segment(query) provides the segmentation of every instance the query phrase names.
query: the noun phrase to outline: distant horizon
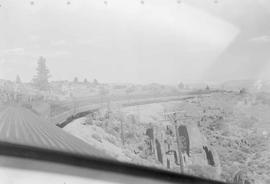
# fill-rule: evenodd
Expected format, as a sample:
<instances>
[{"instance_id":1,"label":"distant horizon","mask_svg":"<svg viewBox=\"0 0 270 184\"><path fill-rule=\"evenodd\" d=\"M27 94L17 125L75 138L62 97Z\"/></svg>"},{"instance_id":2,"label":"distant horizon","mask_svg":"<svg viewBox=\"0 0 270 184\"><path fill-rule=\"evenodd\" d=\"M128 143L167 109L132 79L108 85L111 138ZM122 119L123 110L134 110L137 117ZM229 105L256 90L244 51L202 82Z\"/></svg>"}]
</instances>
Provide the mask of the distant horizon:
<instances>
[{"instance_id":1,"label":"distant horizon","mask_svg":"<svg viewBox=\"0 0 270 184\"><path fill-rule=\"evenodd\" d=\"M188 85L196 84L215 85L221 85L225 83L232 82L242 82L240 81L256 82L260 81L265 82L269 82L270 80L266 79L245 78L240 79L228 80L218 82L208 81L199 80L187 81L180 81L177 83L172 84L168 83L162 83L157 81L155 82L143 83L125 82L112 82L100 81L96 78L95 78L91 79L87 78L78 78L78 83L84 83L84 79L87 79L88 83L94 83L92 82L96 79L100 83L98 84L103 84L122 85L146 85L157 84L162 85L175 86L181 83ZM74 77L72 80L67 79L57 80L49 80L49 83L58 82L68 82L72 83L74 81ZM0 78L0 80L14 82L16 82L16 75L14 79L8 79ZM33 80L25 81L21 79L22 84L23 83L28 84L34 82L32 81ZM20 75L18 76L21 78Z\"/></svg>"}]
</instances>

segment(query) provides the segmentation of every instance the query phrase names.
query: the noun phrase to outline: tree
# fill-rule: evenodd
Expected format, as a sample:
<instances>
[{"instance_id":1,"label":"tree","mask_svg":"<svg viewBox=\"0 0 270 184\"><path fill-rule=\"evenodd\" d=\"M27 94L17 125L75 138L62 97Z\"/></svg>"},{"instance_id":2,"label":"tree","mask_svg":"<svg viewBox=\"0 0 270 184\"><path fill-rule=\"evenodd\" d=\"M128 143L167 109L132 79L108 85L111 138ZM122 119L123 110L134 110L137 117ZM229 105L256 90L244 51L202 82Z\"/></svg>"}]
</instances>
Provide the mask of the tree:
<instances>
[{"instance_id":1,"label":"tree","mask_svg":"<svg viewBox=\"0 0 270 184\"><path fill-rule=\"evenodd\" d=\"M85 78L84 81L85 84L89 83L88 82L87 78Z\"/></svg>"},{"instance_id":2,"label":"tree","mask_svg":"<svg viewBox=\"0 0 270 184\"><path fill-rule=\"evenodd\" d=\"M95 86L99 84L99 83L96 78L95 80L94 78L93 83Z\"/></svg>"},{"instance_id":3,"label":"tree","mask_svg":"<svg viewBox=\"0 0 270 184\"><path fill-rule=\"evenodd\" d=\"M178 85L179 90L180 89L184 89L184 87L185 87L183 82L180 82Z\"/></svg>"},{"instance_id":4,"label":"tree","mask_svg":"<svg viewBox=\"0 0 270 184\"><path fill-rule=\"evenodd\" d=\"M78 83L78 77L75 77L73 81L74 83Z\"/></svg>"},{"instance_id":5,"label":"tree","mask_svg":"<svg viewBox=\"0 0 270 184\"><path fill-rule=\"evenodd\" d=\"M19 75L17 75L16 78L16 82L17 84L21 84L21 80Z\"/></svg>"},{"instance_id":6,"label":"tree","mask_svg":"<svg viewBox=\"0 0 270 184\"><path fill-rule=\"evenodd\" d=\"M210 88L207 84L206 89L208 92L210 89Z\"/></svg>"},{"instance_id":7,"label":"tree","mask_svg":"<svg viewBox=\"0 0 270 184\"><path fill-rule=\"evenodd\" d=\"M37 69L37 74L34 76L33 81L33 82L36 87L37 88L41 90L48 90L49 88L49 81L48 81L50 76L49 71L46 65L46 60L45 58L41 56L38 60L37 64L38 64L37 68L36 71Z\"/></svg>"}]
</instances>

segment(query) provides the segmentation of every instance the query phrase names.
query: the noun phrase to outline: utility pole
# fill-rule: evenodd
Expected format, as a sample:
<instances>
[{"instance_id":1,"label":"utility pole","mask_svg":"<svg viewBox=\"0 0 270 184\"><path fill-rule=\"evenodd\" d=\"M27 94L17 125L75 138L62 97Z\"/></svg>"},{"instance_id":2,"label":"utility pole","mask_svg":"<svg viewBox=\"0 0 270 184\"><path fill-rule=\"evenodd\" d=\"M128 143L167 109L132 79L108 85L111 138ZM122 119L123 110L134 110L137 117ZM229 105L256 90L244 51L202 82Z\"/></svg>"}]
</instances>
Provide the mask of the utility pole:
<instances>
[{"instance_id":1,"label":"utility pole","mask_svg":"<svg viewBox=\"0 0 270 184\"><path fill-rule=\"evenodd\" d=\"M123 147L125 145L124 130L123 124L124 122L124 117L122 111L120 110L121 106L118 111L119 113L120 127L120 135Z\"/></svg>"},{"instance_id":2,"label":"utility pole","mask_svg":"<svg viewBox=\"0 0 270 184\"><path fill-rule=\"evenodd\" d=\"M49 104L49 120L52 125L52 106L50 102Z\"/></svg>"},{"instance_id":3,"label":"utility pole","mask_svg":"<svg viewBox=\"0 0 270 184\"><path fill-rule=\"evenodd\" d=\"M76 112L76 101L74 96L72 94L72 98L73 108L73 114L71 115L75 116Z\"/></svg>"},{"instance_id":4,"label":"utility pole","mask_svg":"<svg viewBox=\"0 0 270 184\"><path fill-rule=\"evenodd\" d=\"M124 135L123 124L123 120L121 117L120 121L121 125L121 136L122 144L124 147L125 143Z\"/></svg>"},{"instance_id":5,"label":"utility pole","mask_svg":"<svg viewBox=\"0 0 270 184\"><path fill-rule=\"evenodd\" d=\"M140 107L141 106L137 105L137 112L138 118L138 122L140 122Z\"/></svg>"},{"instance_id":6,"label":"utility pole","mask_svg":"<svg viewBox=\"0 0 270 184\"><path fill-rule=\"evenodd\" d=\"M110 118L111 116L110 117L111 113L111 106L110 99L108 99L107 103L107 107L108 119L110 122Z\"/></svg>"}]
</instances>

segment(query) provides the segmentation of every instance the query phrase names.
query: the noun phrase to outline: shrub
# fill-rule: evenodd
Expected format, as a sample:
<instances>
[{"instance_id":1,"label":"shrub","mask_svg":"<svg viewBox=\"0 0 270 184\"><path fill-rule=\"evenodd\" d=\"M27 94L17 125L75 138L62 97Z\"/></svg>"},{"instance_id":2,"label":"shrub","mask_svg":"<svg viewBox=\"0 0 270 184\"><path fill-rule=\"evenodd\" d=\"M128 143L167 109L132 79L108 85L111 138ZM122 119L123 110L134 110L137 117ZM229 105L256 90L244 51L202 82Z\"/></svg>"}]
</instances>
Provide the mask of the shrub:
<instances>
[{"instance_id":1,"label":"shrub","mask_svg":"<svg viewBox=\"0 0 270 184\"><path fill-rule=\"evenodd\" d=\"M88 125L93 125L93 119L91 115L89 115L86 117L85 124Z\"/></svg>"}]
</instances>

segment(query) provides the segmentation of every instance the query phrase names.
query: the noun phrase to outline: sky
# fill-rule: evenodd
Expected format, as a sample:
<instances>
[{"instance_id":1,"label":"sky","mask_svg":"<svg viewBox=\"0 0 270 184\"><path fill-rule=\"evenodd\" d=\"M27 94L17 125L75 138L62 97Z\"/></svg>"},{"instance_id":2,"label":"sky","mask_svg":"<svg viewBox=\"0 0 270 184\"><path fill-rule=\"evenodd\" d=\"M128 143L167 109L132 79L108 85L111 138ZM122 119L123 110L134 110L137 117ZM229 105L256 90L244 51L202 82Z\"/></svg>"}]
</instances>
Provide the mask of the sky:
<instances>
[{"instance_id":1,"label":"sky","mask_svg":"<svg viewBox=\"0 0 270 184\"><path fill-rule=\"evenodd\" d=\"M105 1L99 0L72 0L68 1L62 0L33 0L33 4L26 0L0 0L0 78L14 80L18 74L23 81L30 82L35 72L38 58L42 56L46 58L51 75L51 80L72 80L75 76L82 80L86 78L90 80L97 79L102 82L115 82L150 83L154 82L168 84L193 81L206 81L217 82L229 80L236 80L250 78L270 80L270 2L266 0L218 0L217 2L210 0L184 0L180 1L168 0L144 0L143 2L136 0L109 0Z\"/></svg>"}]
</instances>

